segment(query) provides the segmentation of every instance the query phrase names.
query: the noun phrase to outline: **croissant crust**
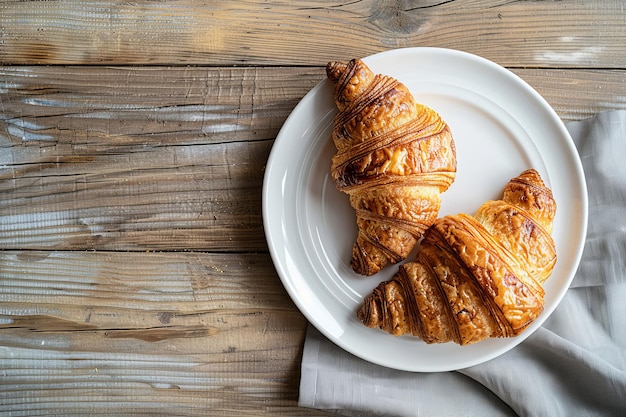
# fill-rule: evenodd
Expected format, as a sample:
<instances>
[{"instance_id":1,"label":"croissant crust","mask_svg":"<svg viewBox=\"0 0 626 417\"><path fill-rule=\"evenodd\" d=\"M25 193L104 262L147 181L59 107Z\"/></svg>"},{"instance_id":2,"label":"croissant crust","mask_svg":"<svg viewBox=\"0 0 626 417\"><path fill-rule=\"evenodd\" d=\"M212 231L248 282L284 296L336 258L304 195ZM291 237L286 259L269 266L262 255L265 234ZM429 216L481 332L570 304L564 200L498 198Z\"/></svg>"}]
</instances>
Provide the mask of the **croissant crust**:
<instances>
[{"instance_id":1,"label":"croissant crust","mask_svg":"<svg viewBox=\"0 0 626 417\"><path fill-rule=\"evenodd\" d=\"M551 193L535 170L527 170L507 184L502 200L485 202L473 216L462 214L448 216L438 219L426 233L415 260L404 264L390 281L383 282L365 300L356 315L367 327L380 328L393 335L411 334L419 337L429 344L453 341L462 345L474 343L489 337L506 337L519 335L543 312L544 292L542 285L551 273L556 261L556 250L550 234L556 210L556 204Z\"/></svg>"},{"instance_id":2,"label":"croissant crust","mask_svg":"<svg viewBox=\"0 0 626 417\"><path fill-rule=\"evenodd\" d=\"M456 169L456 151L449 127L434 110L416 102L407 87L392 77L373 73L359 58L346 63L330 62L327 67L328 78L336 84L334 98L339 112L335 118L331 136L337 150L331 165L331 175L338 189L349 195L349 200L356 213L358 233L353 249L351 264L353 269L360 274L373 275L389 262L397 262L406 258L426 230L436 219L440 205L440 194L448 188L454 180Z\"/></svg>"}]
</instances>

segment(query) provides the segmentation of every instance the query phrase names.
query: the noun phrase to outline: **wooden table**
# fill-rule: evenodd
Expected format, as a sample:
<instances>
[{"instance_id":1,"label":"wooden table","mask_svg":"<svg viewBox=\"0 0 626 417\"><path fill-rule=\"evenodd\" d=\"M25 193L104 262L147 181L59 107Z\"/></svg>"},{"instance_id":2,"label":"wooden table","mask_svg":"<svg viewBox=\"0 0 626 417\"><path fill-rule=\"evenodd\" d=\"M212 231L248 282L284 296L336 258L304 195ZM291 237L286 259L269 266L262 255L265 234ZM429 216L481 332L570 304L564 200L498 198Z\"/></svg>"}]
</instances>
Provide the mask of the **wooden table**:
<instances>
[{"instance_id":1,"label":"wooden table","mask_svg":"<svg viewBox=\"0 0 626 417\"><path fill-rule=\"evenodd\" d=\"M0 414L12 416L53 415L326 415L319 411L297 408L301 354L307 322L288 297L273 266L263 232L261 205L262 180L268 155L279 129L298 101L325 76L324 67L329 60L345 60L399 47L426 46L453 48L481 55L511 69L538 90L565 120L582 119L602 110L626 108L626 9L622 0L582 1L519 1L455 0L327 2L171 1L0 1L0 295Z\"/></svg>"}]
</instances>

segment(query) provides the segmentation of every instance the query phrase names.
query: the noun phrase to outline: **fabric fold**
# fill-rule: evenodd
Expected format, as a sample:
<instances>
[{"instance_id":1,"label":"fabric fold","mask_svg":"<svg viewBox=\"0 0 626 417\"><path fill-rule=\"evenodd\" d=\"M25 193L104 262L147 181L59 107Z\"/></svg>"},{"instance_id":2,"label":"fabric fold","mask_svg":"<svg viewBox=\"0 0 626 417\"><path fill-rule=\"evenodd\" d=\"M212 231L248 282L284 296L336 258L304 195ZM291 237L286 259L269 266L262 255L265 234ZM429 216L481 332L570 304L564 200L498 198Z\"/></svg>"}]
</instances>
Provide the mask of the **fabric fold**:
<instances>
[{"instance_id":1,"label":"fabric fold","mask_svg":"<svg viewBox=\"0 0 626 417\"><path fill-rule=\"evenodd\" d=\"M514 349L486 363L454 372L430 373L413 373L390 369L369 363L346 352L332 343L311 326L307 331L303 353L299 405L305 407L334 410L338 415L450 416L626 416L626 321L626 228L626 164L622 161L626 153L626 111L607 111L587 120L565 123L577 147L585 172L589 196L589 223L583 258L570 288L559 306L537 331Z\"/></svg>"}]
</instances>

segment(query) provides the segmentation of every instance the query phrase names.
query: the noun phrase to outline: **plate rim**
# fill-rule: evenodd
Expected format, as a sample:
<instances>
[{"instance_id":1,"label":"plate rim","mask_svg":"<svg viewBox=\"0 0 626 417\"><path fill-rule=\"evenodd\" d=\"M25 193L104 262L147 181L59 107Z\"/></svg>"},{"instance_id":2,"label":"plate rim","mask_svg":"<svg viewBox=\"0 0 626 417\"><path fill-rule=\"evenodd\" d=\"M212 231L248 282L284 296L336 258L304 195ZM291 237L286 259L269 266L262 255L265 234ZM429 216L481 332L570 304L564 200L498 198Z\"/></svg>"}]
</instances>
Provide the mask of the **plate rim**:
<instances>
[{"instance_id":1,"label":"plate rim","mask_svg":"<svg viewBox=\"0 0 626 417\"><path fill-rule=\"evenodd\" d=\"M277 135L269 155L263 180L262 199L262 213L264 230L271 258L281 281L292 300L311 325L315 327L328 339L343 349L369 362L391 368L414 372L434 372L456 370L486 362L512 349L528 337L547 319L560 303L570 286L582 256L588 223L588 195L583 167L574 143L565 125L556 112L537 91L519 76L502 66L478 55L454 49L431 47L407 47L387 50L361 58L365 62L387 56L410 54L434 54L443 56L448 55L463 59L473 60L481 65L485 65L506 76L510 81L514 82L540 104L542 112L545 111L561 134L567 139L564 143L570 155L568 162L572 163L578 176L578 188L581 192L580 213L581 218L579 242L573 255L574 260L570 266L566 283L557 292L554 302L541 315L539 325L532 331L527 331L515 337L511 346L505 345L503 349L495 349L489 355L485 355L460 367L454 366L435 369L428 369L420 367L400 367L382 360L362 356L358 350L337 338L322 325L312 312L307 309L297 295L288 277L273 241L270 225L271 212L269 194L273 172L272 168L282 142L287 140L283 133L288 125L316 96L321 88L327 88L329 80L325 78L306 93L289 114Z\"/></svg>"}]
</instances>

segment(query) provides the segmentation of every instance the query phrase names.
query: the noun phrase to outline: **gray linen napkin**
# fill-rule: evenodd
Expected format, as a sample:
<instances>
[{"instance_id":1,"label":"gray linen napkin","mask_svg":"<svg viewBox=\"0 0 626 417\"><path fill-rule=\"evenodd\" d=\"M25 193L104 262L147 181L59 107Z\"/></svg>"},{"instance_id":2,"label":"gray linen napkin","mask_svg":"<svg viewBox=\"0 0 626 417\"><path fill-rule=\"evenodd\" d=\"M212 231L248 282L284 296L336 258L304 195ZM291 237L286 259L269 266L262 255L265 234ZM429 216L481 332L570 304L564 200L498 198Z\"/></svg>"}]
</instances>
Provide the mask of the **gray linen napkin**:
<instances>
[{"instance_id":1,"label":"gray linen napkin","mask_svg":"<svg viewBox=\"0 0 626 417\"><path fill-rule=\"evenodd\" d=\"M363 361L339 348L309 325L303 350L299 406L334 410L341 415L447 416L626 416L626 111L610 111L601 113L590 119L566 124L577 146L585 171L589 195L589 216L588 233L582 260L572 284L561 303L541 328L515 348L499 357L480 365L454 372L434 373L413 373L389 369Z\"/></svg>"}]
</instances>

